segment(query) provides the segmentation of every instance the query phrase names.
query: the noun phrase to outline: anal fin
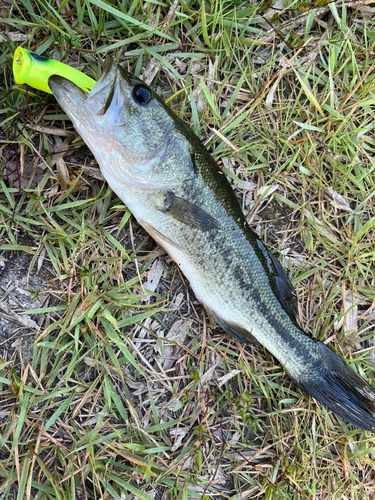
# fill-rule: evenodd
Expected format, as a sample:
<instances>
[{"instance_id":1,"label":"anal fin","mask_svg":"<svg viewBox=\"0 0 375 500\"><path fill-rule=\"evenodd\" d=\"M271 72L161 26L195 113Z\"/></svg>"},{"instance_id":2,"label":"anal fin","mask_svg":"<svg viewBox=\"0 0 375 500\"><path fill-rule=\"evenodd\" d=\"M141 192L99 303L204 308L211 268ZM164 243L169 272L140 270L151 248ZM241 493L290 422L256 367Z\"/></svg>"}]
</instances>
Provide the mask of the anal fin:
<instances>
[{"instance_id":1,"label":"anal fin","mask_svg":"<svg viewBox=\"0 0 375 500\"><path fill-rule=\"evenodd\" d=\"M224 331L237 340L241 342L255 345L259 346L261 345L257 339L246 329L232 322L229 322L225 320L211 310L209 310L210 315L212 316L215 321Z\"/></svg>"},{"instance_id":2,"label":"anal fin","mask_svg":"<svg viewBox=\"0 0 375 500\"><path fill-rule=\"evenodd\" d=\"M151 225L142 220L137 220L155 240L156 241L162 246L172 245L172 246L185 253L187 253L187 251L179 245L173 241Z\"/></svg>"}]
</instances>

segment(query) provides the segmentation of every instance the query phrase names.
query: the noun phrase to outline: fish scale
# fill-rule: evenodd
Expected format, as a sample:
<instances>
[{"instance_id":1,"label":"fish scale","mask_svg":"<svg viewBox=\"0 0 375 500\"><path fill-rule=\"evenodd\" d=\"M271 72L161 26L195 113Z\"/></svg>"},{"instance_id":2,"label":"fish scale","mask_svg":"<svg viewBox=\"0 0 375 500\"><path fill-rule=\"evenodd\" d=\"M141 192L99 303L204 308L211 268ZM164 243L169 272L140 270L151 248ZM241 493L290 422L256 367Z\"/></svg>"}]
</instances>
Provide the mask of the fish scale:
<instances>
[{"instance_id":1,"label":"fish scale","mask_svg":"<svg viewBox=\"0 0 375 500\"><path fill-rule=\"evenodd\" d=\"M197 297L207 309L215 321L228 333L243 342L256 342L273 354L298 386L348 421L363 429L375 431L375 390L360 377L335 353L323 344L305 335L298 324L293 311L297 308L295 292L283 268L249 226L226 177L197 137L149 87L108 59L103 70L103 74L88 97L71 82L61 77L50 77L49 85L57 100L95 156L109 185L124 202L139 222L176 262L187 277Z\"/></svg>"}]
</instances>

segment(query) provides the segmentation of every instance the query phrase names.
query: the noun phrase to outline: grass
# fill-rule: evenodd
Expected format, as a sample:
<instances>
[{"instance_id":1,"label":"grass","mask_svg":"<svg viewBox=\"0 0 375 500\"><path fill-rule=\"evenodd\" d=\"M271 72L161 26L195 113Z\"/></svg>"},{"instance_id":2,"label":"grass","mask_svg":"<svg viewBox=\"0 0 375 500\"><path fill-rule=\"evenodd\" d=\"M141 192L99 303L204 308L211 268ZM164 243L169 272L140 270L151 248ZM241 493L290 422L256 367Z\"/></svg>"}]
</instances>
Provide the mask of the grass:
<instances>
[{"instance_id":1,"label":"grass","mask_svg":"<svg viewBox=\"0 0 375 500\"><path fill-rule=\"evenodd\" d=\"M248 499L373 499L375 442L372 435L354 428L299 391L269 354L254 347L244 348L211 323L176 267L136 224L125 207L99 178L93 158L51 96L14 84L10 69L18 38L25 47L76 66L96 80L106 57L110 54L137 75L149 77L155 89L200 136L230 178L249 220L288 269L299 297L299 319L307 332L338 350L355 370L374 384L374 192L374 17L371 4L289 2L270 13L272 2L208 1L141 1L22 0L2 5L1 98L0 117L3 172L0 195L0 252L6 262L18 251L29 254L29 273L39 273L46 281L45 290L33 293L39 308L24 312L44 321L36 336L32 359L25 360L20 349L0 358L0 498L35 499Z\"/></svg>"}]
</instances>

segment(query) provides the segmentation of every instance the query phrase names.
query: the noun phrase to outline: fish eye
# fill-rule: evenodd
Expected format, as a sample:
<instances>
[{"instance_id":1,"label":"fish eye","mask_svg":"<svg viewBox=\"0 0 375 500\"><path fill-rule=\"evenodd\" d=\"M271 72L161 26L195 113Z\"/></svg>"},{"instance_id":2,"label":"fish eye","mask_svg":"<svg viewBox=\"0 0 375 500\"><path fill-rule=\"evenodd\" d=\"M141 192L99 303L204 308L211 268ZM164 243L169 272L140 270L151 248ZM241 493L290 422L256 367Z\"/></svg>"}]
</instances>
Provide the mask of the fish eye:
<instances>
[{"instance_id":1,"label":"fish eye","mask_svg":"<svg viewBox=\"0 0 375 500\"><path fill-rule=\"evenodd\" d=\"M151 99L151 93L149 89L141 84L137 84L134 88L132 94L133 92L133 97L137 103L144 105L148 103Z\"/></svg>"}]
</instances>

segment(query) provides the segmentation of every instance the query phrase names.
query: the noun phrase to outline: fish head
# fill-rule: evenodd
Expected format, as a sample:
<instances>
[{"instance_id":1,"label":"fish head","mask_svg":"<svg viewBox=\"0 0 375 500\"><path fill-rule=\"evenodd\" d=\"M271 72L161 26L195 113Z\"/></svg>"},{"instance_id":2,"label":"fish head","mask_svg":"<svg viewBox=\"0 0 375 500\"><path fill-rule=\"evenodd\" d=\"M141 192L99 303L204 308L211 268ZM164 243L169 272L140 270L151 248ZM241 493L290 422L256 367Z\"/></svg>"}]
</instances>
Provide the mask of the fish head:
<instances>
[{"instance_id":1,"label":"fish head","mask_svg":"<svg viewBox=\"0 0 375 500\"><path fill-rule=\"evenodd\" d=\"M163 189L181 184L192 168L189 164L186 172L182 172L180 168L172 168L173 158L177 159L178 151L182 149L187 157L186 144L187 140L184 135L177 131L175 126L178 119L148 85L132 75L108 58L105 63L102 75L88 95L69 80L55 75L50 78L48 83L52 92L80 135L94 154L101 168L102 173L116 193L123 186L130 185L145 189ZM189 158L185 157L185 164L189 162Z\"/></svg>"}]
</instances>

